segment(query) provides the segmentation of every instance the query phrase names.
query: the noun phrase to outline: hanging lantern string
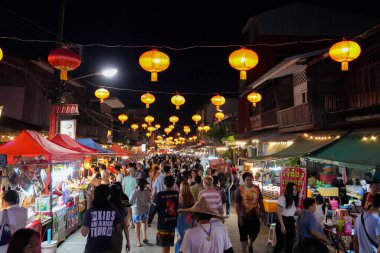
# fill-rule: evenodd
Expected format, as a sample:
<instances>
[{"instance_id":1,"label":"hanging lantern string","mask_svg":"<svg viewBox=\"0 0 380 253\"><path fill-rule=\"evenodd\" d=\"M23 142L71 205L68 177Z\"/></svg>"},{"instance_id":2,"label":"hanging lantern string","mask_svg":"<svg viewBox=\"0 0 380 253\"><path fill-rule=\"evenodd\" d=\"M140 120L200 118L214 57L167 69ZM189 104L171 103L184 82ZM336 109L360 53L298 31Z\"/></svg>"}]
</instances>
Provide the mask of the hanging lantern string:
<instances>
[{"instance_id":1,"label":"hanging lantern string","mask_svg":"<svg viewBox=\"0 0 380 253\"><path fill-rule=\"evenodd\" d=\"M72 45L78 47L95 47L118 48L150 48L167 49L175 51L179 51L195 49L202 48L234 48L243 46L248 47L254 47L263 46L274 47L290 45L309 43L317 43L321 42L330 41L340 40L342 37L336 38L329 38L314 40L306 40L290 42L282 43L275 43L271 44L267 43L249 44L242 44L220 45L198 45L183 47L162 46L144 45L122 45L124 44L111 45L95 43L91 44L67 43L62 42L53 40L26 39L19 38L15 37L4 36L0 36L0 39L7 40L13 40L21 42L42 43L49 43L67 45Z\"/></svg>"},{"instance_id":2,"label":"hanging lantern string","mask_svg":"<svg viewBox=\"0 0 380 253\"><path fill-rule=\"evenodd\" d=\"M174 95L178 94L185 95L191 95L208 96L218 94L239 94L242 92L238 91L232 91L216 92L208 93L188 92L169 92L157 91L141 90L125 88L114 87L101 85L97 85L89 81L85 80L85 82L95 87L99 88L114 89L112 90L125 91L143 93L164 94L169 95Z\"/></svg>"}]
</instances>

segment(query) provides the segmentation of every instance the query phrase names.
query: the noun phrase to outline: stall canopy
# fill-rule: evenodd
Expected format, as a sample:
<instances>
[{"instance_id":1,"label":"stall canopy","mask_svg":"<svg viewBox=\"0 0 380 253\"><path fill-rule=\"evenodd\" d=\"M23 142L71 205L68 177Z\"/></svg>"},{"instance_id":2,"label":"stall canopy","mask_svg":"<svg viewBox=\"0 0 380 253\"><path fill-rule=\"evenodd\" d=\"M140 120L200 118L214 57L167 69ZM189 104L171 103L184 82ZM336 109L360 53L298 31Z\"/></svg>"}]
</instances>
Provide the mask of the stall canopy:
<instances>
[{"instance_id":1,"label":"stall canopy","mask_svg":"<svg viewBox=\"0 0 380 253\"><path fill-rule=\"evenodd\" d=\"M97 150L89 147L85 146L73 139L69 136L65 134L57 134L51 141L58 145L63 147L69 149L86 154L90 154L97 153Z\"/></svg>"},{"instance_id":2,"label":"stall canopy","mask_svg":"<svg viewBox=\"0 0 380 253\"><path fill-rule=\"evenodd\" d=\"M359 169L364 170L370 170L380 166L380 141L376 134L367 134L362 131L355 131L342 138L338 141L327 147L317 151L312 154L309 158L313 160L318 160L322 162L339 164L347 167Z\"/></svg>"},{"instance_id":3,"label":"stall canopy","mask_svg":"<svg viewBox=\"0 0 380 253\"><path fill-rule=\"evenodd\" d=\"M14 140L6 143L0 146L0 154L6 154L7 158L8 164L15 164L15 156L32 157L38 156L40 155L44 155L46 160L50 162L61 162L79 160L83 158L83 154L60 146L46 139L36 131L28 130L23 130Z\"/></svg>"},{"instance_id":4,"label":"stall canopy","mask_svg":"<svg viewBox=\"0 0 380 253\"><path fill-rule=\"evenodd\" d=\"M120 145L116 144L114 144L109 148L110 150L115 152L117 156L129 156L133 154L133 153L127 150L121 148Z\"/></svg>"},{"instance_id":5,"label":"stall canopy","mask_svg":"<svg viewBox=\"0 0 380 253\"><path fill-rule=\"evenodd\" d=\"M345 133L341 132L318 132L320 133L307 134L303 135L295 140L293 144L286 148L278 152L270 155L276 158L285 158L303 156L308 155L313 152L318 150L338 140Z\"/></svg>"},{"instance_id":6,"label":"stall canopy","mask_svg":"<svg viewBox=\"0 0 380 253\"><path fill-rule=\"evenodd\" d=\"M93 139L89 138L84 138L82 139L77 139L77 143L78 142L83 145L90 148L95 149L97 150L99 154L114 154L116 153L107 149L104 149L100 144L96 143Z\"/></svg>"}]
</instances>

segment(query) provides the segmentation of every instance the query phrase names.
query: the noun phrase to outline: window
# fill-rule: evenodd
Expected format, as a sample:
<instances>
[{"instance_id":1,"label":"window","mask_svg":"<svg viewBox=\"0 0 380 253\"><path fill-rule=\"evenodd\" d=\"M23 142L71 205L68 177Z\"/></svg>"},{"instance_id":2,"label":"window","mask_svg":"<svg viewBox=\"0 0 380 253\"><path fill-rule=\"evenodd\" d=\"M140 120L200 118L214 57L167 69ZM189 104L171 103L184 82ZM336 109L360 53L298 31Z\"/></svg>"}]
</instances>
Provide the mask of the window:
<instances>
[{"instance_id":1,"label":"window","mask_svg":"<svg viewBox=\"0 0 380 253\"><path fill-rule=\"evenodd\" d=\"M302 103L304 104L308 102L307 99L307 92L303 92L302 95Z\"/></svg>"}]
</instances>

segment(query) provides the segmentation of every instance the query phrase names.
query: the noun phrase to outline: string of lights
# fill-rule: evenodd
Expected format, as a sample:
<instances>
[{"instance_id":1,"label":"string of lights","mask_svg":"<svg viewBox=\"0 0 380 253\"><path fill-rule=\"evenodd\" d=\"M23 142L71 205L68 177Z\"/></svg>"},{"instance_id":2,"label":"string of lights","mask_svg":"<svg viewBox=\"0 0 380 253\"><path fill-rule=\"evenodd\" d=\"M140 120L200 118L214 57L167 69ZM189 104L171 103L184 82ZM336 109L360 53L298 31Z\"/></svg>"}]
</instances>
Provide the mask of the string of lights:
<instances>
[{"instance_id":1,"label":"string of lights","mask_svg":"<svg viewBox=\"0 0 380 253\"><path fill-rule=\"evenodd\" d=\"M275 47L290 45L304 44L317 43L329 41L334 41L342 38L324 38L326 39L310 40L303 40L290 42L269 44L269 43L246 44L242 45L243 44L219 45L198 45L183 47L164 46L148 45L129 45L117 44L113 45L97 43L88 44L72 43L68 44L77 47L95 47L118 48L151 48L166 49L175 51L179 51L195 49L204 48L234 48L243 46L248 47L256 47L260 46ZM32 43L47 43L67 45L66 43L53 40L29 39L24 39L16 37L0 36L0 39L5 40L12 40L21 42Z\"/></svg>"}]
</instances>

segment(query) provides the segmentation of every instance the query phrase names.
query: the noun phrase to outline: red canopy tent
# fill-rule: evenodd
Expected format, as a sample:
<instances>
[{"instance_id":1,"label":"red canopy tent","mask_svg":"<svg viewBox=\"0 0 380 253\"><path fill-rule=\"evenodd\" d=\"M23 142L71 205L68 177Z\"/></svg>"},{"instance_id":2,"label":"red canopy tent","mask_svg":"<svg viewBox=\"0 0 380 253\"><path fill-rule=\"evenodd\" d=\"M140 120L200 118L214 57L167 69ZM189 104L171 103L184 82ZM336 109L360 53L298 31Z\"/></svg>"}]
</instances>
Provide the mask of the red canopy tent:
<instances>
[{"instance_id":1,"label":"red canopy tent","mask_svg":"<svg viewBox=\"0 0 380 253\"><path fill-rule=\"evenodd\" d=\"M56 144L65 148L79 152L85 154L92 154L97 153L97 150L95 149L90 148L86 146L85 146L73 139L69 136L65 134L57 134L51 141Z\"/></svg>"},{"instance_id":2,"label":"red canopy tent","mask_svg":"<svg viewBox=\"0 0 380 253\"><path fill-rule=\"evenodd\" d=\"M23 130L14 140L6 143L0 146L0 154L6 154L7 158L8 164L14 164L15 162L14 157L18 156L29 157L33 157L41 155L44 155L46 160L51 163L55 163L69 161L73 161L83 159L83 154L79 152L62 147L46 139L36 131L28 130Z\"/></svg>"},{"instance_id":3,"label":"red canopy tent","mask_svg":"<svg viewBox=\"0 0 380 253\"><path fill-rule=\"evenodd\" d=\"M108 149L115 152L117 156L129 156L133 154L133 153L127 150L121 148L120 145L116 144L114 144Z\"/></svg>"}]
</instances>

